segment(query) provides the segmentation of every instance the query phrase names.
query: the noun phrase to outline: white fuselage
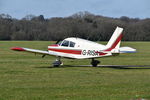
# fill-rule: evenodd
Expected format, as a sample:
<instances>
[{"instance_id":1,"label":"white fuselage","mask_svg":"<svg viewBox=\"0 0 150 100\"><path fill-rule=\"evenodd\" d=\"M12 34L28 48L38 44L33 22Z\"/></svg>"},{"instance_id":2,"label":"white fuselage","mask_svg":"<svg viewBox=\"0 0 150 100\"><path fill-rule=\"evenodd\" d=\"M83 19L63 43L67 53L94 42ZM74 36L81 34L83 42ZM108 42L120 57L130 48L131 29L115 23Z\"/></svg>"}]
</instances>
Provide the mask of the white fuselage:
<instances>
[{"instance_id":1,"label":"white fuselage","mask_svg":"<svg viewBox=\"0 0 150 100\"><path fill-rule=\"evenodd\" d=\"M95 42L90 41L78 38L71 37L73 38L68 38L64 40L60 43L58 44L60 45L55 44L57 45L52 45L48 46L48 50L50 54L55 55L62 57L71 58L79 59L90 58L97 57L108 56L112 55L111 52L104 52L106 53L102 52L107 49L105 45L99 44ZM64 43L65 41L67 45L62 44ZM75 45L71 46L71 44L72 43ZM67 43L68 41L68 45Z\"/></svg>"}]
</instances>

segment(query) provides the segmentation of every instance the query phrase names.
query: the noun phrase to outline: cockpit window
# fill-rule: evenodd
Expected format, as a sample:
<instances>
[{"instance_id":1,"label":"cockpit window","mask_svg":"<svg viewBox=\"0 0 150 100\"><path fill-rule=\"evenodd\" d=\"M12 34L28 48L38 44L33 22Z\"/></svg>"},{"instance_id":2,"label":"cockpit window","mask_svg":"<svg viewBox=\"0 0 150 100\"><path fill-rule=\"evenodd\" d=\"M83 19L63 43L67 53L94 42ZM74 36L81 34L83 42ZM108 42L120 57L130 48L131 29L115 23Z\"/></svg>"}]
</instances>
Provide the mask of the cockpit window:
<instances>
[{"instance_id":1,"label":"cockpit window","mask_svg":"<svg viewBox=\"0 0 150 100\"><path fill-rule=\"evenodd\" d=\"M71 41L63 40L65 41L61 41L58 43L57 44L62 46L69 47L74 47L75 45L75 43Z\"/></svg>"},{"instance_id":2,"label":"cockpit window","mask_svg":"<svg viewBox=\"0 0 150 100\"><path fill-rule=\"evenodd\" d=\"M61 46L65 46L68 47L69 45L69 41L64 40L62 44L61 45Z\"/></svg>"},{"instance_id":3,"label":"cockpit window","mask_svg":"<svg viewBox=\"0 0 150 100\"><path fill-rule=\"evenodd\" d=\"M70 41L70 47L74 47L75 45L75 43Z\"/></svg>"}]
</instances>

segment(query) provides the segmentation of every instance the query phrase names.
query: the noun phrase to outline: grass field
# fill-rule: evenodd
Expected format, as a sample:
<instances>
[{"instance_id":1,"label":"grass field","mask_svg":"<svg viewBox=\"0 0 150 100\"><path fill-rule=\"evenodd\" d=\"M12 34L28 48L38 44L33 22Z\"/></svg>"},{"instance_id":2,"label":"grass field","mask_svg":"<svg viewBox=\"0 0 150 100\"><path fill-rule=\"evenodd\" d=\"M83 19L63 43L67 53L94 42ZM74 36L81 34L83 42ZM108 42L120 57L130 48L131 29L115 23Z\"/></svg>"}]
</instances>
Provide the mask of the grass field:
<instances>
[{"instance_id":1,"label":"grass field","mask_svg":"<svg viewBox=\"0 0 150 100\"><path fill-rule=\"evenodd\" d=\"M144 98L150 100L150 68L139 68L119 69L115 68L83 67L79 67L79 65L89 65L90 61L89 59L83 60L78 60L62 59L64 66L59 68L50 68L51 64L55 59L55 57L47 56L45 58L41 58L41 55L37 55L26 53L12 51L8 49L14 46L19 46L38 49L47 50L47 45L52 44L52 42L44 41L0 41L0 100L135 100L140 98ZM138 52L133 54L123 54L119 56L113 57L99 58L103 65L150 65L150 42L123 42L122 45L126 46L130 46L136 48ZM72 67L68 65L76 65L76 67Z\"/></svg>"}]
</instances>

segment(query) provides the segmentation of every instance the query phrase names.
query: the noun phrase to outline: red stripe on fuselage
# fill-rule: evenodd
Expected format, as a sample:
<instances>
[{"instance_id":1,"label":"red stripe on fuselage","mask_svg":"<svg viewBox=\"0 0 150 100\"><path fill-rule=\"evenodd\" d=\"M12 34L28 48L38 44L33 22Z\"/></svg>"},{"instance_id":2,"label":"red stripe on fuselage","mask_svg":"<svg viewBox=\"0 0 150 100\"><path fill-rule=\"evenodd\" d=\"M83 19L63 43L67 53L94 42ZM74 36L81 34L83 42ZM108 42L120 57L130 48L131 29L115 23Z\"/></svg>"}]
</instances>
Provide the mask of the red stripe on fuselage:
<instances>
[{"instance_id":1,"label":"red stripe on fuselage","mask_svg":"<svg viewBox=\"0 0 150 100\"><path fill-rule=\"evenodd\" d=\"M116 47L117 45L121 40L123 35L121 33L120 35L116 40L111 47L103 51L110 51Z\"/></svg>"},{"instance_id":2,"label":"red stripe on fuselage","mask_svg":"<svg viewBox=\"0 0 150 100\"><path fill-rule=\"evenodd\" d=\"M63 49L59 49L49 48L47 49L53 51L58 52L71 54L75 54L80 55L82 51L80 50L75 50Z\"/></svg>"},{"instance_id":3,"label":"red stripe on fuselage","mask_svg":"<svg viewBox=\"0 0 150 100\"><path fill-rule=\"evenodd\" d=\"M102 55L106 55L108 53L99 52L95 52L97 53L102 56Z\"/></svg>"}]
</instances>

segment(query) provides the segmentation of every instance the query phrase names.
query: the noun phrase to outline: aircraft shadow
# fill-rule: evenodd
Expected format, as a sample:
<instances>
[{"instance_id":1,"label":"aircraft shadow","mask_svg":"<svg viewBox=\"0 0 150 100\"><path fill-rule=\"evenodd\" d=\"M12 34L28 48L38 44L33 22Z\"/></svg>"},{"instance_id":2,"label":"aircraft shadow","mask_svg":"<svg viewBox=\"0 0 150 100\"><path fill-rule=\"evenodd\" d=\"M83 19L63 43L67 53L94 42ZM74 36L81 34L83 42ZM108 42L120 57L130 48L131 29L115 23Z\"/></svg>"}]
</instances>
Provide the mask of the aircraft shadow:
<instances>
[{"instance_id":1,"label":"aircraft shadow","mask_svg":"<svg viewBox=\"0 0 150 100\"><path fill-rule=\"evenodd\" d=\"M94 68L108 68L121 69L150 69L150 65L98 65L97 67L93 67ZM92 67L91 65L63 65L59 67L48 66L34 67L37 68L61 68L74 67Z\"/></svg>"},{"instance_id":2,"label":"aircraft shadow","mask_svg":"<svg viewBox=\"0 0 150 100\"><path fill-rule=\"evenodd\" d=\"M100 66L104 68L108 68L121 69L150 69L150 65L110 65L106 66L107 65L103 66Z\"/></svg>"}]
</instances>

